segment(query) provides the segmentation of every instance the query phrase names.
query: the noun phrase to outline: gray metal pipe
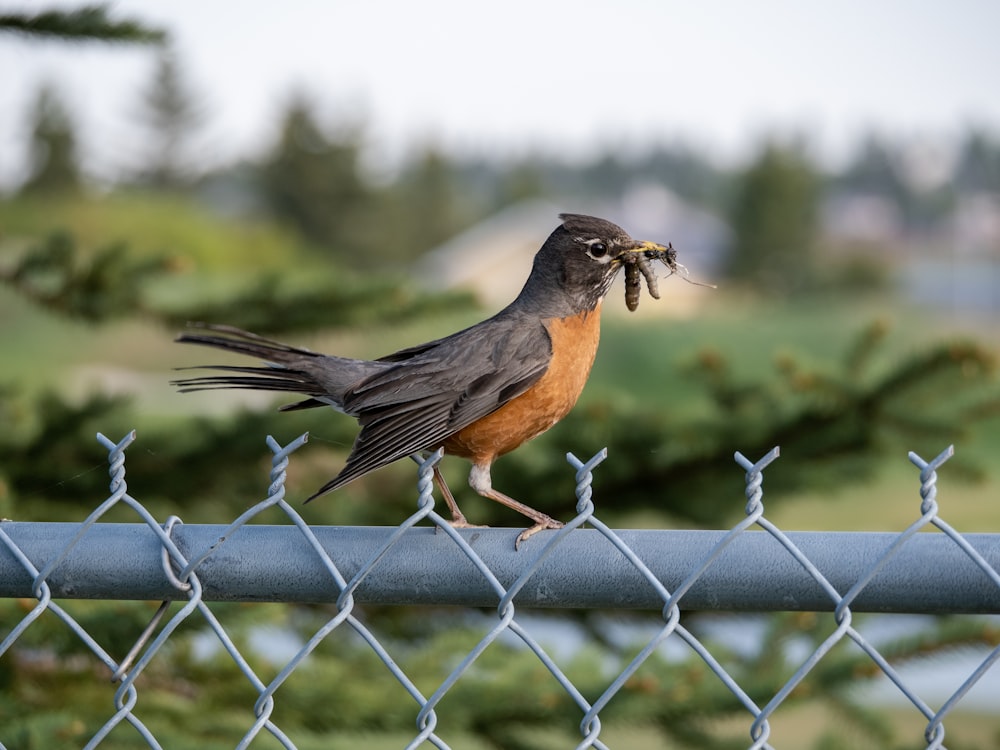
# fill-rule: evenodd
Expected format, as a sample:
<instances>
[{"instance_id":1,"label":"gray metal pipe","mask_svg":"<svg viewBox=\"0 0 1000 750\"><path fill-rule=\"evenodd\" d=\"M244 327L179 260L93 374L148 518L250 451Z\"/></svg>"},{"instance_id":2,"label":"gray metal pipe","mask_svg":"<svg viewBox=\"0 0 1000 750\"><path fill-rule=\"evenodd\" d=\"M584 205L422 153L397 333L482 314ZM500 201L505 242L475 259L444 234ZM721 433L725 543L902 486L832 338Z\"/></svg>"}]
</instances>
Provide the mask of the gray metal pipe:
<instances>
[{"instance_id":1,"label":"gray metal pipe","mask_svg":"<svg viewBox=\"0 0 1000 750\"><path fill-rule=\"evenodd\" d=\"M242 526L196 568L207 601L258 601L335 602L341 591L303 535L293 526ZM939 533L922 533L909 539L851 604L852 611L926 613L1000 613L1000 590L953 541ZM680 600L681 609L733 611L831 610L836 604L774 537L758 530L738 535ZM580 528L570 533L544 561L515 599L515 604L528 607L661 609L664 604L654 589L599 531ZM466 555L446 534L429 527L411 529L376 563L354 594L358 602L401 605L431 604L495 607L500 599ZM162 600L185 598L169 582L162 569L160 543L153 532L143 524L95 524L47 579L54 598ZM790 532L786 534L842 595L867 572L898 537L896 533ZM722 531L618 530L618 534L671 592L684 581L726 534ZM514 529L468 529L460 532L505 588L511 585L535 559L551 532L542 532L514 551ZM345 578L351 580L396 529L377 527L313 527L313 532ZM72 523L4 522L0 526L38 570L59 553L80 527ZM0 543L0 597L32 597L32 578L8 547ZM189 560L218 541L225 525L179 525L171 537ZM965 538L995 570L1000 570L1000 534L969 534Z\"/></svg>"}]
</instances>

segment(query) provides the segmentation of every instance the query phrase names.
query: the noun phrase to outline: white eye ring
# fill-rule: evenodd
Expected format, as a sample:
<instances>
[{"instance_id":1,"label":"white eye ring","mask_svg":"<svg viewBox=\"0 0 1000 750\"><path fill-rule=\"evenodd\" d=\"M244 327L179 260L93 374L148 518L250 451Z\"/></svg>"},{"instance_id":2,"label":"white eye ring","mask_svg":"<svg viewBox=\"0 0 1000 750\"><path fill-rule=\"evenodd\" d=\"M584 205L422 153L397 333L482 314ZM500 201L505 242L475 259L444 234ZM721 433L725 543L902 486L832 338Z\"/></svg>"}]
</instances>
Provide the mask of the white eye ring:
<instances>
[{"instance_id":1,"label":"white eye ring","mask_svg":"<svg viewBox=\"0 0 1000 750\"><path fill-rule=\"evenodd\" d=\"M602 239L598 237L584 238L586 237L574 237L575 241L586 246L586 251L588 256L599 263L604 264L612 263L613 257L611 247L616 244L614 240L608 241Z\"/></svg>"}]
</instances>

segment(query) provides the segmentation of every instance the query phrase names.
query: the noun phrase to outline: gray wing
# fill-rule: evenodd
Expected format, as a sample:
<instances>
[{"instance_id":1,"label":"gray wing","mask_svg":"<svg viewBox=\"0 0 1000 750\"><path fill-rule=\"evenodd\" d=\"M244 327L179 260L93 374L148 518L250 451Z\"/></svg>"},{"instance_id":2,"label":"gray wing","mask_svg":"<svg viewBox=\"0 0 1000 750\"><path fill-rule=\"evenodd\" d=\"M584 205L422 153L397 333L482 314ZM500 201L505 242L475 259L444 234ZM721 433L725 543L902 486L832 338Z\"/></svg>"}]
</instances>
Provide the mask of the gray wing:
<instances>
[{"instance_id":1,"label":"gray wing","mask_svg":"<svg viewBox=\"0 0 1000 750\"><path fill-rule=\"evenodd\" d=\"M344 396L344 411L358 418L361 429L345 466L339 475L322 487L313 497L338 488L369 472L419 451L439 448L447 437L494 411L524 392L544 374L551 359L551 339L541 322L528 326L522 321L495 318L441 340L434 347L425 348L389 369L372 375L350 389Z\"/></svg>"}]
</instances>

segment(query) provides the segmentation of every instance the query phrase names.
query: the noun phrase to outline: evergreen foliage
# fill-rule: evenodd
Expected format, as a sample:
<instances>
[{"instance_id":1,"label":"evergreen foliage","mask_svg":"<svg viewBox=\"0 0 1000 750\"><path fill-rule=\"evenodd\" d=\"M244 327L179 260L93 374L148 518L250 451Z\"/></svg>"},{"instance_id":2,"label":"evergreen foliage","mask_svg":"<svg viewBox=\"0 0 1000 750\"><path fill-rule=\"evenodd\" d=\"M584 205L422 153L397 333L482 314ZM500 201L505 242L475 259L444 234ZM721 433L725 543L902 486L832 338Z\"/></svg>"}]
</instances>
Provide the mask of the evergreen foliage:
<instances>
[{"instance_id":1,"label":"evergreen foliage","mask_svg":"<svg viewBox=\"0 0 1000 750\"><path fill-rule=\"evenodd\" d=\"M141 43L162 42L166 37L165 32L135 20L115 20L111 18L106 5L89 5L73 10L48 10L33 14L19 13L0 13L0 32L7 31L41 39L52 38L67 41L96 41L120 43Z\"/></svg>"},{"instance_id":2,"label":"evergreen foliage","mask_svg":"<svg viewBox=\"0 0 1000 750\"><path fill-rule=\"evenodd\" d=\"M32 248L8 268L0 268L0 278L36 303L52 311L93 323L97 323L143 311L142 287L146 280L169 269L169 260L161 257L135 259L129 256L126 245L118 241L98 250L88 259L81 258L74 237L65 231L55 231Z\"/></svg>"},{"instance_id":3,"label":"evergreen foliage","mask_svg":"<svg viewBox=\"0 0 1000 750\"><path fill-rule=\"evenodd\" d=\"M181 189L191 181L193 170L188 161L189 157L188 150L194 132L202 121L202 109L189 90L182 74L176 52L169 45L160 47L152 82L142 97L142 118L148 129L149 154L146 165L139 176L139 182L160 189Z\"/></svg>"},{"instance_id":4,"label":"evergreen foliage","mask_svg":"<svg viewBox=\"0 0 1000 750\"><path fill-rule=\"evenodd\" d=\"M764 293L784 293L803 290L815 273L813 254L816 248L819 225L819 178L814 168L797 149L768 144L745 172L737 179L734 201L730 216L734 242L729 258L728 270L730 275Z\"/></svg>"},{"instance_id":5,"label":"evergreen foliage","mask_svg":"<svg viewBox=\"0 0 1000 750\"><path fill-rule=\"evenodd\" d=\"M290 102L281 125L279 139L260 167L261 187L265 202L277 220L288 222L316 245L331 249L342 258L349 259L363 240L363 233L367 225L372 196L360 173L360 139L353 129L345 128L339 133L330 135L321 123L312 103L301 94Z\"/></svg>"},{"instance_id":6,"label":"evergreen foliage","mask_svg":"<svg viewBox=\"0 0 1000 750\"><path fill-rule=\"evenodd\" d=\"M79 191L82 185L79 162L77 138L71 118L57 91L52 86L44 86L38 93L32 115L31 132L30 175L22 190L27 193L38 193L50 195L57 193L71 193Z\"/></svg>"},{"instance_id":7,"label":"evergreen foliage","mask_svg":"<svg viewBox=\"0 0 1000 750\"><path fill-rule=\"evenodd\" d=\"M264 333L343 328L395 322L426 314L458 311L475 306L472 296L462 292L432 294L420 292L394 278L371 278L355 273L330 271L322 278L316 276L308 286L289 284L273 272L256 274L249 285L209 300L199 298L170 303L151 303L146 286L166 274L176 273L183 264L165 255L135 258L125 242L116 242L89 253L82 252L70 232L55 231L6 267L0 267L0 280L46 309L91 323L144 316L174 328L193 322L222 321Z\"/></svg>"}]
</instances>

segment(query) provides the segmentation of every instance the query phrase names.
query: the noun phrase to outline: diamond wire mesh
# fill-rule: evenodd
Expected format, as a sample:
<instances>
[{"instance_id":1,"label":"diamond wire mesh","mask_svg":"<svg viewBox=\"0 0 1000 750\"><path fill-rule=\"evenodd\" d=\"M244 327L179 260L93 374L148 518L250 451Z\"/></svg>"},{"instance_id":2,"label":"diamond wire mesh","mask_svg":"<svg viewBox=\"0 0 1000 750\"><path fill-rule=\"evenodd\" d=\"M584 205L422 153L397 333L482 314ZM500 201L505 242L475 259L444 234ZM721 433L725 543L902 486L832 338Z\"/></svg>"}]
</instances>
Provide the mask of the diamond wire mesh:
<instances>
[{"instance_id":1,"label":"diamond wire mesh","mask_svg":"<svg viewBox=\"0 0 1000 750\"><path fill-rule=\"evenodd\" d=\"M920 470L921 517L884 548L844 594L839 591L790 537L764 517L762 482L764 469L780 455L777 447L755 463L738 453L734 457L746 473L746 517L719 539L673 590L669 590L633 548L596 516L591 487L594 469L608 456L603 450L585 463L569 453L567 458L576 471L577 515L559 531L549 534L513 583L505 586L467 539L433 510L432 471L442 454L419 459L418 509L387 537L351 577L347 577L304 519L285 500L285 473L290 454L306 442L307 434L282 447L270 435L266 441L274 455L267 498L246 511L197 554L185 556L170 536L182 521L172 516L162 525L126 490L124 452L136 438L134 430L116 444L99 433L98 440L109 452L110 494L81 524L60 551L38 567L0 523L1 547L32 577L31 596L38 601L0 642L0 659L46 611L60 620L105 666L119 685L113 696L114 712L84 746L97 748L120 723L130 724L144 744L159 749L160 743L135 712L140 698L135 681L162 651L180 624L198 613L255 692L254 721L235 747L246 748L264 732L286 749L297 746L272 719L278 689L333 631L346 628L360 637L414 701L416 731L406 748L425 746L447 748L436 710L444 697L467 675L484 652L502 637L516 637L531 651L580 711L578 748L603 748L601 713L650 657L669 640L685 644L704 663L746 711L751 748L770 748L770 719L837 644L846 639L857 645L927 721L923 731L926 748L944 748L945 719L1000 658L1000 646L995 646L935 712L876 648L853 624L851 605L918 532L933 525L983 573L985 585L1000 588L1000 574L978 550L940 517L937 502L937 469L954 454L951 446L930 462L912 453L908 457ZM738 538L755 525L775 540L823 591L831 607L834 628L762 707L758 704L693 632L681 624L680 602ZM574 530L585 524L600 533L640 575L661 601L662 626L594 699L587 699L517 614L515 599ZM371 629L356 613L355 593L368 577L379 575L380 562L414 525L426 520L446 535L484 579L496 600L496 621L428 697L418 688ZM206 601L198 568L255 517L270 507L278 507L300 532L338 592L335 615L314 632L269 682L259 676ZM99 520L115 505L127 505L142 519L160 543L163 574L185 604L161 626L170 605L165 601L127 656L118 663L82 625L54 600L50 579Z\"/></svg>"}]
</instances>

